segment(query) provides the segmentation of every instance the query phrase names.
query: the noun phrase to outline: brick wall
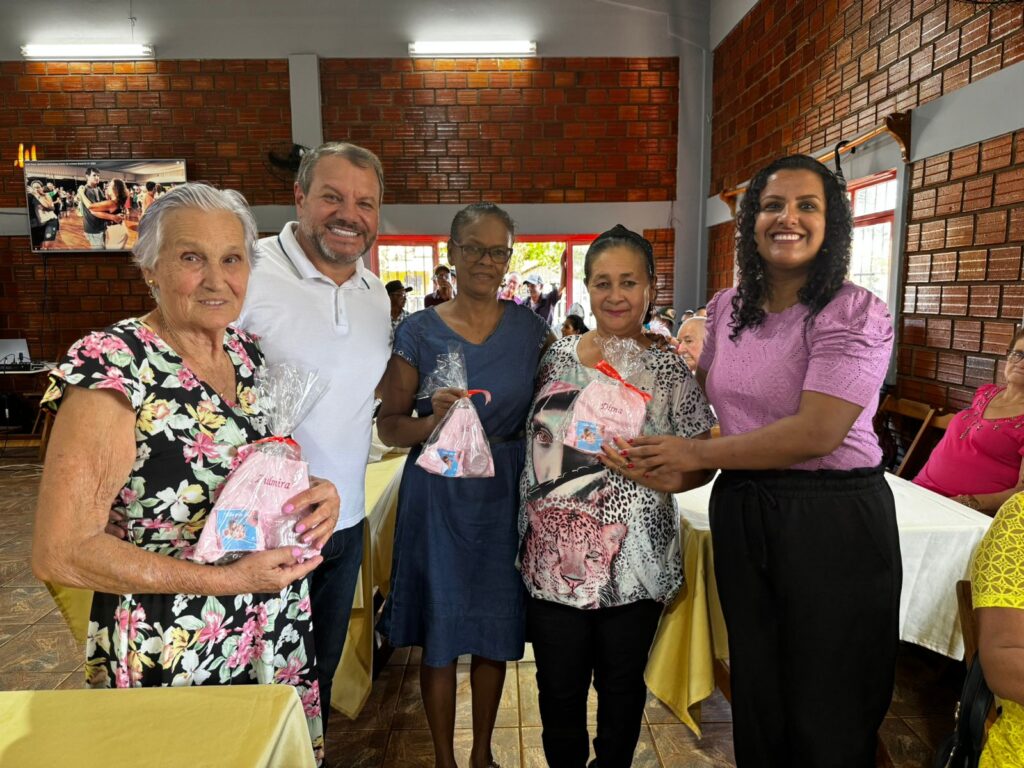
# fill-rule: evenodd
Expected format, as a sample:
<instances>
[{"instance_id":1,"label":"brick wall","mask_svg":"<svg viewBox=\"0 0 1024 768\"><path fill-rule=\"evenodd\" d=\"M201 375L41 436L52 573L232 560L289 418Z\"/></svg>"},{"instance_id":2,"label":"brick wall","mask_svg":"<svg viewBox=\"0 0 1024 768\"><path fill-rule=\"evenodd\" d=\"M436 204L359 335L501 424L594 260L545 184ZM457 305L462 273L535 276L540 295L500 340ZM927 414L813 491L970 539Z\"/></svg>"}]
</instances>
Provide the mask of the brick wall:
<instances>
[{"instance_id":1,"label":"brick wall","mask_svg":"<svg viewBox=\"0 0 1024 768\"><path fill-rule=\"evenodd\" d=\"M707 299L710 300L718 291L733 286L735 243L735 224L731 221L708 228L708 247L709 251L708 268Z\"/></svg>"},{"instance_id":2,"label":"brick wall","mask_svg":"<svg viewBox=\"0 0 1024 768\"><path fill-rule=\"evenodd\" d=\"M898 363L900 395L955 409L964 408L979 385L1002 381L1002 358L1024 314L1024 288L1021 284L1021 260L1024 243L1024 129L920 161L912 166L912 187L903 284L902 332Z\"/></svg>"},{"instance_id":3,"label":"brick wall","mask_svg":"<svg viewBox=\"0 0 1024 768\"><path fill-rule=\"evenodd\" d=\"M878 125L888 113L911 109L1024 59L1024 8L1020 5L988 6L953 0L761 0L714 52L714 62L711 195L745 181L774 157L796 151L817 153Z\"/></svg>"},{"instance_id":4,"label":"brick wall","mask_svg":"<svg viewBox=\"0 0 1024 768\"><path fill-rule=\"evenodd\" d=\"M380 154L389 186L384 203L467 203L487 199L500 203L660 201L675 199L678 92L678 59L547 58L502 60L333 59L320 62L325 140L351 140Z\"/></svg>"},{"instance_id":5,"label":"brick wall","mask_svg":"<svg viewBox=\"0 0 1024 768\"><path fill-rule=\"evenodd\" d=\"M642 234L652 244L654 252L656 277L654 294L651 299L657 307L674 306L674 274L675 270L674 253L674 229L667 228L644 230Z\"/></svg>"},{"instance_id":6,"label":"brick wall","mask_svg":"<svg viewBox=\"0 0 1024 768\"><path fill-rule=\"evenodd\" d=\"M383 159L388 187L384 203L466 203L488 198L502 203L671 200L675 198L678 68L676 59L393 60L325 60L321 62L325 139L349 139L375 150ZM292 204L291 183L272 174L265 163L266 152L291 145L287 60L206 60L123 63L0 63L0 152L9 153L20 143L36 144L40 158L185 157L190 178L241 190L252 204ZM29 253L27 236L0 238L0 337L27 337L33 356L52 359L83 333L144 310L149 300L129 259L122 256L54 254L49 257L44 291L42 258ZM659 254L659 303L672 303L672 235L671 229L649 233ZM0 208L25 206L23 174L0 155Z\"/></svg>"},{"instance_id":7,"label":"brick wall","mask_svg":"<svg viewBox=\"0 0 1024 768\"><path fill-rule=\"evenodd\" d=\"M292 203L291 184L271 175L264 160L267 151L291 140L287 60L217 60L213 61L107 62L0 62L0 170L0 207L26 206L23 171L12 166L9 154L19 143L36 144L39 159L142 158L184 157L189 178L241 190L253 204ZM148 309L150 298L128 256L97 254L50 254L44 271L42 257L30 254L28 236L0 238L0 337L24 337L35 358L52 359L83 333Z\"/></svg>"}]
</instances>

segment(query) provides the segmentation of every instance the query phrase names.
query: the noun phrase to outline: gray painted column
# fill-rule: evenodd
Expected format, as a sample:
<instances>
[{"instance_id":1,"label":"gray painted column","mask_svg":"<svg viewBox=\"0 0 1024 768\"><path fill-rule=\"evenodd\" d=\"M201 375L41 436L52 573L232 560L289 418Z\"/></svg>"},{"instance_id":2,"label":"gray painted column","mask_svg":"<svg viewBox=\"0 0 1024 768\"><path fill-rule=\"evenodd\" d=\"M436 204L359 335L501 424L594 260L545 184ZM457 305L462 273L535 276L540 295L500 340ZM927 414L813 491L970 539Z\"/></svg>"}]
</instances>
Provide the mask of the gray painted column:
<instances>
[{"instance_id":1,"label":"gray painted column","mask_svg":"<svg viewBox=\"0 0 1024 768\"><path fill-rule=\"evenodd\" d=\"M678 312L704 304L707 281L707 233L705 225L706 197L710 182L711 134L710 130L712 54L708 44L708 3L690 0L684 4L679 34L675 34L679 45L679 101L676 192L672 222L675 232L674 304Z\"/></svg>"},{"instance_id":2,"label":"gray painted column","mask_svg":"<svg viewBox=\"0 0 1024 768\"><path fill-rule=\"evenodd\" d=\"M316 54L292 54L288 56L289 64L289 77L292 135L293 142L312 148L323 144L323 128L320 92L319 59Z\"/></svg>"}]
</instances>

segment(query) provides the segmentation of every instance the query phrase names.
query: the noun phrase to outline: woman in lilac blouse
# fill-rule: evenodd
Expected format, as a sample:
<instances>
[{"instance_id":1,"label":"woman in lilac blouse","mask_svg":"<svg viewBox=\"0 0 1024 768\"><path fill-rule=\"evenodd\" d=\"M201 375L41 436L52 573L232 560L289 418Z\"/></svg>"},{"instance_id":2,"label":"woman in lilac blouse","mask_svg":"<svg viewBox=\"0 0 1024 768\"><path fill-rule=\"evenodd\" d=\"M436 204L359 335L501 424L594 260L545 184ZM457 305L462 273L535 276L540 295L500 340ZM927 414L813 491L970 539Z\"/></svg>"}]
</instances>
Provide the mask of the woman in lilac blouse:
<instances>
[{"instance_id":1,"label":"woman in lilac blouse","mask_svg":"<svg viewBox=\"0 0 1024 768\"><path fill-rule=\"evenodd\" d=\"M710 515L716 578L729 635L735 751L738 766L873 767L877 732L892 697L902 573L893 497L880 469L881 451L871 423L892 350L893 328L885 304L869 292L847 281L853 221L843 187L824 165L807 156L790 156L774 162L754 176L737 212L739 286L718 293L709 305L706 338L696 374L720 420L722 438L704 441L671 436L639 438L626 451L609 457L626 471L662 472L722 469L711 496Z\"/></svg>"}]
</instances>

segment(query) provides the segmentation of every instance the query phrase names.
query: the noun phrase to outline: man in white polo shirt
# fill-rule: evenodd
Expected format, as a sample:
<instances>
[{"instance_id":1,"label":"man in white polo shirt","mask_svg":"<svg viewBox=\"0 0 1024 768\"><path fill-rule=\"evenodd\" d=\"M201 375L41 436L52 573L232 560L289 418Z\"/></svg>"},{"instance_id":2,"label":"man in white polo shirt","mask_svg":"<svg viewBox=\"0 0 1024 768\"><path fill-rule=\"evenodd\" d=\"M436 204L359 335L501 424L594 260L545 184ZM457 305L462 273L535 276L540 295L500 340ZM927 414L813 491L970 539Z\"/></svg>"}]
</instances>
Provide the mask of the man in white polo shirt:
<instances>
[{"instance_id":1,"label":"man in white polo shirt","mask_svg":"<svg viewBox=\"0 0 1024 768\"><path fill-rule=\"evenodd\" d=\"M383 284L361 261L377 237L383 182L380 160L370 151L347 143L328 143L304 154L294 186L298 222L288 222L279 235L261 239L239 325L257 335L268 363L291 362L317 369L331 387L294 433L313 474L334 481L342 500L336 531L322 552L325 561L312 573L311 594L318 674L325 736L327 732L332 679L342 653L363 551L364 480L371 435L374 393L390 355L390 301Z\"/></svg>"}]
</instances>

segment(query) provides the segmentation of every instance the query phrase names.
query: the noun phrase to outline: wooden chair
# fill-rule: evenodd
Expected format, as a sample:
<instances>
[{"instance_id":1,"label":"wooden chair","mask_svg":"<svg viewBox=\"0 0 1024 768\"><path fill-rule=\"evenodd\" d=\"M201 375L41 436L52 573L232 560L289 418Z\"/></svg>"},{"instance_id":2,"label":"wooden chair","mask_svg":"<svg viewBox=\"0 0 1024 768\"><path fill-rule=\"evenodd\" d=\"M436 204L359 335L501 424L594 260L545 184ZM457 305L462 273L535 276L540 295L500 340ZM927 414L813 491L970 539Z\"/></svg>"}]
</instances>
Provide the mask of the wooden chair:
<instances>
[{"instance_id":1,"label":"wooden chair","mask_svg":"<svg viewBox=\"0 0 1024 768\"><path fill-rule=\"evenodd\" d=\"M895 469L895 475L902 477L908 473L911 459L914 455L923 436L929 427L935 415L935 409L925 403L904 398L896 398L888 395L879 408L876 418L876 429L883 444L890 444L891 460L901 459ZM920 426L914 431L903 427L905 420L920 421ZM914 436L906 443L907 436L912 432ZM902 457L898 454L902 448Z\"/></svg>"}]
</instances>

